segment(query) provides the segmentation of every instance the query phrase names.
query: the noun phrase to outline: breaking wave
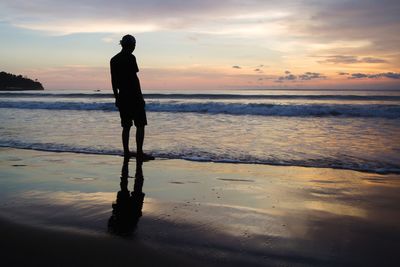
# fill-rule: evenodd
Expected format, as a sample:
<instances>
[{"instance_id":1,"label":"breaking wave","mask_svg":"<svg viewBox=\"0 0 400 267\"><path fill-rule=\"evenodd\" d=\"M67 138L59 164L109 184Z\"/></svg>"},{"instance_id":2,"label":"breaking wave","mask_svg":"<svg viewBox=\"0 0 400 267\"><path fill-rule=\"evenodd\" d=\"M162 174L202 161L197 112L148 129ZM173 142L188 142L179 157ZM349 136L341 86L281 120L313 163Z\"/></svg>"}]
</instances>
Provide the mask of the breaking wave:
<instances>
[{"instance_id":1,"label":"breaking wave","mask_svg":"<svg viewBox=\"0 0 400 267\"><path fill-rule=\"evenodd\" d=\"M329 116L342 117L370 117L396 119L400 118L400 105L376 104L287 104L243 103L205 102L153 101L149 100L146 106L146 110L152 112L167 112L180 113L185 112L211 114L244 115L267 116L309 117L325 117ZM47 101L3 101L0 101L0 108L31 109L60 110L106 111L117 111L114 102L80 102L58 101L51 102Z\"/></svg>"}]
</instances>

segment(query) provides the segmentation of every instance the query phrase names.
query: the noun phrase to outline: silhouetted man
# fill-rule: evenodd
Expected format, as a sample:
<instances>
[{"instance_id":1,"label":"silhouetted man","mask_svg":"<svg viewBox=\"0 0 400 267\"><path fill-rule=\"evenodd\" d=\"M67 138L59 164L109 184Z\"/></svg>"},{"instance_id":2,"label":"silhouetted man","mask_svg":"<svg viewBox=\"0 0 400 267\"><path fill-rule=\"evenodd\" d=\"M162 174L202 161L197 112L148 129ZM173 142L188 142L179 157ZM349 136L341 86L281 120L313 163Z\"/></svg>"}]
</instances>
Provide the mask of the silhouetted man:
<instances>
[{"instance_id":1,"label":"silhouetted man","mask_svg":"<svg viewBox=\"0 0 400 267\"><path fill-rule=\"evenodd\" d=\"M129 144L130 130L133 121L136 128L136 134L137 158L143 160L154 159L153 157L143 153L143 146L145 130L145 125L147 125L147 121L145 109L145 102L141 90L140 83L136 73L139 71L135 57L132 53L136 46L136 39L131 35L125 35L120 42L122 49L119 53L112 58L110 62L111 76L113 92L115 97L115 105L118 107L120 114L122 130L122 140L125 157L129 157L132 155L129 150Z\"/></svg>"}]
</instances>

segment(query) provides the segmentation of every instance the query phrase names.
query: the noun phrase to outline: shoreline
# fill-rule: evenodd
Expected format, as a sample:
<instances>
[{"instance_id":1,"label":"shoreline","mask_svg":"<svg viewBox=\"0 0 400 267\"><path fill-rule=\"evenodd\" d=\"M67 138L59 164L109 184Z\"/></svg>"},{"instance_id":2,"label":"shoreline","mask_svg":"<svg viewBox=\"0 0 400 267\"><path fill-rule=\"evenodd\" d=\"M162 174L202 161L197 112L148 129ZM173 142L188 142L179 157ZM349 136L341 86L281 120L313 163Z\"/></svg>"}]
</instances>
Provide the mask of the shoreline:
<instances>
[{"instance_id":1,"label":"shoreline","mask_svg":"<svg viewBox=\"0 0 400 267\"><path fill-rule=\"evenodd\" d=\"M260 162L255 161L245 162L230 160L222 160L194 159L186 158L170 157L172 158L164 157L158 157L156 154L156 160L179 160L192 162L205 163L229 164L250 165L272 166L283 167L294 167L307 168L326 169L341 170L352 171L371 174L392 175L400 175L400 170L397 169L393 170L390 169L386 170L373 170L359 169L347 167L329 166L313 166L305 164L304 165L300 164L294 165L282 163ZM122 153L109 153L89 151L77 151L69 150L71 151L59 150L53 149L55 150L37 148L21 147L15 147L4 145L0 145L0 148L12 149L27 150L43 152L54 153L68 153L88 155L111 156L117 156L122 157Z\"/></svg>"},{"instance_id":2,"label":"shoreline","mask_svg":"<svg viewBox=\"0 0 400 267\"><path fill-rule=\"evenodd\" d=\"M56 263L62 266L87 264L92 261L103 267L112 263L105 261L105 254L128 256L115 261L116 266L132 262L129 250L138 251L141 266L153 266L165 262L180 266L272 266L276 265L299 266L387 265L393 266L400 261L395 249L400 240L400 215L398 211L400 200L400 176L392 174L383 175L345 170L242 164L191 162L183 160L157 160L143 163L144 184L135 183L135 161L131 160L128 170L130 178L122 184L120 178L124 160L118 156L59 153L7 148L0 148L0 219L2 249L12 263L12 258L28 263L31 259L35 265ZM109 233L110 220L116 213L117 227L124 227L123 236ZM17 258L20 253L29 253L29 258ZM51 256L40 253L39 248L43 251L52 251ZM67 256L73 255L74 262L68 261ZM132 210L139 206L140 213ZM145 199L138 197L141 191ZM57 243L52 247L51 242Z\"/></svg>"}]
</instances>

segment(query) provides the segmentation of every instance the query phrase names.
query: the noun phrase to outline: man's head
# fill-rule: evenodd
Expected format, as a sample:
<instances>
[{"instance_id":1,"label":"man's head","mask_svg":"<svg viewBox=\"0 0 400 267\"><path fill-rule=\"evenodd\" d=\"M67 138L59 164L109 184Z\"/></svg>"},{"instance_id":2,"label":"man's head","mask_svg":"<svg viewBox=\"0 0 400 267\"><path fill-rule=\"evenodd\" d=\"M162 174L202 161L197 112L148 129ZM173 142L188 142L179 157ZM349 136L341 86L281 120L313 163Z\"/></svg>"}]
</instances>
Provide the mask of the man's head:
<instances>
[{"instance_id":1,"label":"man's head","mask_svg":"<svg viewBox=\"0 0 400 267\"><path fill-rule=\"evenodd\" d=\"M128 34L128 35L123 36L123 37L120 41L120 43L123 49L132 52L134 51L136 44L136 40L133 36Z\"/></svg>"}]
</instances>

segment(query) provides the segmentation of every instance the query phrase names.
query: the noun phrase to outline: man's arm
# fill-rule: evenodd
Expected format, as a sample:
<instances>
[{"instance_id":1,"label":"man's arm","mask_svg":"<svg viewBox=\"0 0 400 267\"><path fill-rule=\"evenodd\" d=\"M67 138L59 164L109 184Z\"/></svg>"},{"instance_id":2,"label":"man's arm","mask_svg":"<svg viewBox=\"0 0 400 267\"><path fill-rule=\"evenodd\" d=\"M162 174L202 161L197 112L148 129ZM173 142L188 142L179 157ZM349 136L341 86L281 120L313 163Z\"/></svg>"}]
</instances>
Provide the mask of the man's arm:
<instances>
[{"instance_id":1,"label":"man's arm","mask_svg":"<svg viewBox=\"0 0 400 267\"><path fill-rule=\"evenodd\" d=\"M118 89L116 81L116 77L114 73L112 64L110 61L110 66L111 78L112 88L115 99L115 103L116 107L119 107L119 96Z\"/></svg>"},{"instance_id":2,"label":"man's arm","mask_svg":"<svg viewBox=\"0 0 400 267\"><path fill-rule=\"evenodd\" d=\"M118 107L119 107L119 97L118 90L113 84L113 92L115 99L115 106Z\"/></svg>"},{"instance_id":3,"label":"man's arm","mask_svg":"<svg viewBox=\"0 0 400 267\"><path fill-rule=\"evenodd\" d=\"M143 106L145 106L145 101L141 90L140 81L137 75L137 74L139 71L139 70L137 63L136 58L133 54L132 57L133 58L132 65L132 69L134 73L134 77L133 78L136 84L137 91L138 97L138 99L141 103L142 101Z\"/></svg>"}]
</instances>

